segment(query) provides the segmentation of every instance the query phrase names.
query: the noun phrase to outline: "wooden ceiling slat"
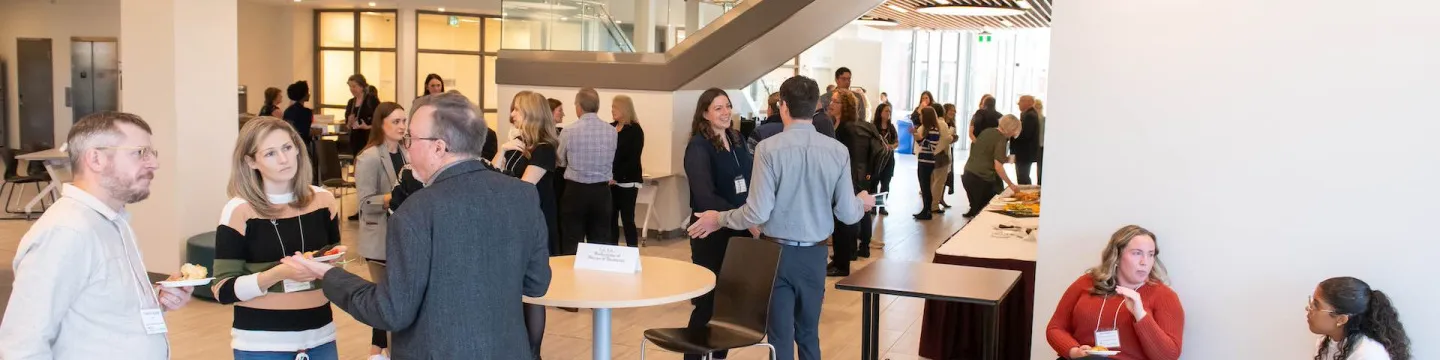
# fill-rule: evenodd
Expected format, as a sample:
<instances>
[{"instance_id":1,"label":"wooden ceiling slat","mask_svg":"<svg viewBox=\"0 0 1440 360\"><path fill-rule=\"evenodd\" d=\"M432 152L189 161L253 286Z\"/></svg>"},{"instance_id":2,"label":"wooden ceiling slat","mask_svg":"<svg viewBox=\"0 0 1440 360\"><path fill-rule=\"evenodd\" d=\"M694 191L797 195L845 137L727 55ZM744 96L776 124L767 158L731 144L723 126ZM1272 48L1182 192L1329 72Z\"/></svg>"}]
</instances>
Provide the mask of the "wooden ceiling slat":
<instances>
[{"instance_id":1,"label":"wooden ceiling slat","mask_svg":"<svg viewBox=\"0 0 1440 360\"><path fill-rule=\"evenodd\" d=\"M940 30L981 30L987 27L998 29L1010 28L1000 23L1002 19L1011 21L1015 28L1049 28L1051 0L1028 0L1032 7L1021 15L998 17L960 16L946 16L921 13L915 10L920 7L934 5L934 0L890 0L869 12L869 16L894 20L898 22L900 27ZM950 0L955 4L987 6L1018 7L1016 0ZM894 5L909 11L901 14L885 5Z\"/></svg>"}]
</instances>

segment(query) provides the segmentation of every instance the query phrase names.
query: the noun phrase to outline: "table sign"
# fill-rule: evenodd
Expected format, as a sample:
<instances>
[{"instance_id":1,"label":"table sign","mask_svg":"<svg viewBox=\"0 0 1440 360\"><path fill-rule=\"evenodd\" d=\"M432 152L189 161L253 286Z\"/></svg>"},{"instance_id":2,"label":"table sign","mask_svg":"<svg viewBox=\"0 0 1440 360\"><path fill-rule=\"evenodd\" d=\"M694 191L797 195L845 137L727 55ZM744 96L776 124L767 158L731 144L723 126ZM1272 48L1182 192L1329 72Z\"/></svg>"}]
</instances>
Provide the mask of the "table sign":
<instances>
[{"instance_id":1,"label":"table sign","mask_svg":"<svg viewBox=\"0 0 1440 360\"><path fill-rule=\"evenodd\" d=\"M635 273L641 271L640 255L638 248L630 247L581 243L578 248L578 252L574 268L582 269L626 273Z\"/></svg>"}]
</instances>

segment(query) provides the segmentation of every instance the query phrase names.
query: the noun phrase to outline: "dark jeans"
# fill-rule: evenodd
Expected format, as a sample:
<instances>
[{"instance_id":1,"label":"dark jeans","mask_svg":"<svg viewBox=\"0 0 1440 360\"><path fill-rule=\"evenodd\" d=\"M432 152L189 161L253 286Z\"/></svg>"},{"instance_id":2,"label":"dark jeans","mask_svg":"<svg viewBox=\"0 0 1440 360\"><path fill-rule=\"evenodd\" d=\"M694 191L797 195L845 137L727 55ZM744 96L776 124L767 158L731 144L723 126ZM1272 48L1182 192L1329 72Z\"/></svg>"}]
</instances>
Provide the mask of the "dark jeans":
<instances>
[{"instance_id":1,"label":"dark jeans","mask_svg":"<svg viewBox=\"0 0 1440 360\"><path fill-rule=\"evenodd\" d=\"M1031 169L1035 162L1016 160L1015 167L1017 174L1017 184L1022 185L1032 185L1031 173Z\"/></svg>"},{"instance_id":2,"label":"dark jeans","mask_svg":"<svg viewBox=\"0 0 1440 360\"><path fill-rule=\"evenodd\" d=\"M878 178L871 182L869 189L872 195L882 192L892 191L890 183L894 175L896 165L895 165L893 157L888 165L878 174Z\"/></svg>"},{"instance_id":3,"label":"dark jeans","mask_svg":"<svg viewBox=\"0 0 1440 360\"><path fill-rule=\"evenodd\" d=\"M730 237L750 237L749 231L743 231L723 228L704 238L691 239L690 244L692 255L692 262L718 274L720 273ZM712 318L714 308L714 292L712 291L695 299L694 308L689 319L688 326L693 329L703 329ZM702 356L696 355L685 355L686 360L698 360ZM712 354L716 357L726 357L728 352L723 351ZM692 223L696 220L692 216Z\"/></svg>"},{"instance_id":4,"label":"dark jeans","mask_svg":"<svg viewBox=\"0 0 1440 360\"><path fill-rule=\"evenodd\" d=\"M768 340L777 350L777 360L792 360L798 346L801 360L821 360L818 327L826 284L825 260L828 250L822 245L808 247L782 246L781 257L772 294L767 332Z\"/></svg>"},{"instance_id":5,"label":"dark jeans","mask_svg":"<svg viewBox=\"0 0 1440 360\"><path fill-rule=\"evenodd\" d=\"M966 172L961 175L961 181L966 193L970 205L969 209L966 213L967 216L974 216L984 209L992 198L1000 192L997 183L983 178L973 173Z\"/></svg>"},{"instance_id":6,"label":"dark jeans","mask_svg":"<svg viewBox=\"0 0 1440 360\"><path fill-rule=\"evenodd\" d=\"M575 254L580 242L615 245L615 239L610 237L613 222L607 224L612 218L613 206L608 183L587 184L566 180L565 192L560 201L562 236L562 246L565 254Z\"/></svg>"},{"instance_id":7,"label":"dark jeans","mask_svg":"<svg viewBox=\"0 0 1440 360\"><path fill-rule=\"evenodd\" d=\"M546 323L546 308L541 305L528 304L522 304L522 314L526 326L528 342L531 347L534 358L539 360Z\"/></svg>"},{"instance_id":8,"label":"dark jeans","mask_svg":"<svg viewBox=\"0 0 1440 360\"><path fill-rule=\"evenodd\" d=\"M932 209L930 207L934 195L931 190L931 184L932 178L935 168L933 164L919 163L917 167L918 171L918 176L921 193L922 203L922 210L919 214L923 216L928 216Z\"/></svg>"},{"instance_id":9,"label":"dark jeans","mask_svg":"<svg viewBox=\"0 0 1440 360\"><path fill-rule=\"evenodd\" d=\"M636 201L639 189L616 186L610 186L614 206L614 210L612 218L609 224L611 228L611 237L618 240L622 227L627 245L633 247L638 246L639 234L635 219L635 215ZM614 227L618 221L622 225L619 227Z\"/></svg>"}]
</instances>

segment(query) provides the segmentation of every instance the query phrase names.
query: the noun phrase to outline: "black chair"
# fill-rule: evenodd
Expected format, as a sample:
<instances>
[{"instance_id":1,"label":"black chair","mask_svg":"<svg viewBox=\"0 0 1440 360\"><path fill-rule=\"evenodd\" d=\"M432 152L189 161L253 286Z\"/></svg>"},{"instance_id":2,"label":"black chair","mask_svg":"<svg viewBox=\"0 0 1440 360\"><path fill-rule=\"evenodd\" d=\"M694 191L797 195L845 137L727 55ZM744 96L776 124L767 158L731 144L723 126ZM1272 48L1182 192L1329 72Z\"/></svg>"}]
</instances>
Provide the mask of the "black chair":
<instances>
[{"instance_id":1,"label":"black chair","mask_svg":"<svg viewBox=\"0 0 1440 360\"><path fill-rule=\"evenodd\" d=\"M316 148L317 160L319 168L319 178L322 186L327 188L342 189L348 188L354 191L356 187L355 182L345 180L343 167L341 167L337 143L334 141L322 140L315 142ZM336 191L332 193L338 199L340 213L344 215L343 206L343 193Z\"/></svg>"},{"instance_id":2,"label":"black chair","mask_svg":"<svg viewBox=\"0 0 1440 360\"><path fill-rule=\"evenodd\" d=\"M772 293L781 252L779 244L752 238L736 237L730 239L725 257L725 263L720 272L714 292L714 315L707 325L700 329L681 328L649 329L645 331L641 347L641 360L645 360L645 343L653 343L663 349L684 354L701 355L708 360L717 351L756 346L764 346L770 349L770 359L776 359L776 349L771 345L764 342Z\"/></svg>"},{"instance_id":3,"label":"black chair","mask_svg":"<svg viewBox=\"0 0 1440 360\"><path fill-rule=\"evenodd\" d=\"M23 209L12 209L11 206L14 202L15 193L21 189L16 185L33 184L37 192L37 196L42 196L38 193L43 189L41 183L48 183L50 179L47 172L39 162L31 161L27 174L23 176L18 175L19 162L13 149L7 148L0 148L0 159L4 164L4 183L0 185L0 193L4 192L7 186L10 190L5 207L5 212L12 214L25 214ZM44 203L46 199L42 199L40 204L43 210L49 206Z\"/></svg>"}]
</instances>

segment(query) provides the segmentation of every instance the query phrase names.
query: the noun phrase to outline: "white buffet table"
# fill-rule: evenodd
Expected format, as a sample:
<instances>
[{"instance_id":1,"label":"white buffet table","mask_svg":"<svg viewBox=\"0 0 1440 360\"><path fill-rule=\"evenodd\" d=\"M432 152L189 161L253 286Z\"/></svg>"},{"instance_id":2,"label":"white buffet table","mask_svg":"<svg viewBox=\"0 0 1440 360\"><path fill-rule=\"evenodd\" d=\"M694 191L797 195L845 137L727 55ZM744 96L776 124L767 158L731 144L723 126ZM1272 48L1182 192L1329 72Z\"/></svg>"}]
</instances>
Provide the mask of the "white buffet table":
<instances>
[{"instance_id":1,"label":"white buffet table","mask_svg":"<svg viewBox=\"0 0 1440 360\"><path fill-rule=\"evenodd\" d=\"M986 210L982 212L948 240L936 252L940 255L996 259L1011 259L1029 261L1036 261L1037 242L1012 236L995 236L997 232L996 227L1003 224L1032 228L1038 228L1039 218L1016 218ZM1001 203L1000 199L1011 195L1008 190L992 199L991 205Z\"/></svg>"}]
</instances>

